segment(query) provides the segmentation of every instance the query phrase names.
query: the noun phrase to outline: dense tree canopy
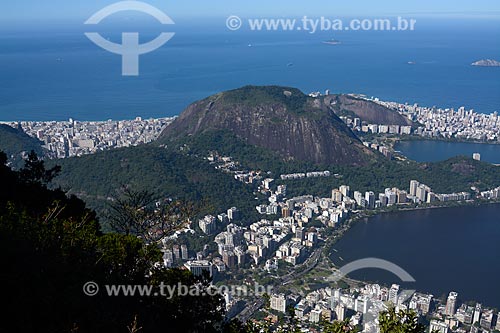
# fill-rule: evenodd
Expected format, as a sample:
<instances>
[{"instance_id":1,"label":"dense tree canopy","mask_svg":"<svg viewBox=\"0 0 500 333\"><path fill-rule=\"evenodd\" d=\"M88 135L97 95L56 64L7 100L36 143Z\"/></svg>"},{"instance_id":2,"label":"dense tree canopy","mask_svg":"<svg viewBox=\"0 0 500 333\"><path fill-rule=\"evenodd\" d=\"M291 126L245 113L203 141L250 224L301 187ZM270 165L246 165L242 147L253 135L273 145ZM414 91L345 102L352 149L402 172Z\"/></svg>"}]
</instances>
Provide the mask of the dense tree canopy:
<instances>
[{"instance_id":1,"label":"dense tree canopy","mask_svg":"<svg viewBox=\"0 0 500 333\"><path fill-rule=\"evenodd\" d=\"M379 315L379 321L380 329L381 333L422 333L426 332L426 327L422 324L418 322L418 317L416 313L411 311L397 311L393 308L392 308L384 312Z\"/></svg>"},{"instance_id":2,"label":"dense tree canopy","mask_svg":"<svg viewBox=\"0 0 500 333\"><path fill-rule=\"evenodd\" d=\"M42 168L33 169L34 157L26 164L28 169L36 173L24 171L15 172L5 167L6 156L0 153L0 232L0 260L3 265L0 275L0 281L4 290L2 297L2 331L17 332L126 332L128 327L142 327L145 332L164 331L167 327L177 332L213 332L222 324L224 317L223 299L219 296L152 297L128 296L107 296L105 285L140 285L157 286L162 282L166 285L178 285L195 286L203 290L208 287L208 279L193 276L189 271L176 269L167 270L155 265L162 257L157 245L147 245L137 236L101 232L94 213L86 208L84 203L75 197L67 198L63 191L47 189L39 177ZM95 297L85 296L82 287L91 280L101 287L99 292Z\"/></svg>"}]
</instances>

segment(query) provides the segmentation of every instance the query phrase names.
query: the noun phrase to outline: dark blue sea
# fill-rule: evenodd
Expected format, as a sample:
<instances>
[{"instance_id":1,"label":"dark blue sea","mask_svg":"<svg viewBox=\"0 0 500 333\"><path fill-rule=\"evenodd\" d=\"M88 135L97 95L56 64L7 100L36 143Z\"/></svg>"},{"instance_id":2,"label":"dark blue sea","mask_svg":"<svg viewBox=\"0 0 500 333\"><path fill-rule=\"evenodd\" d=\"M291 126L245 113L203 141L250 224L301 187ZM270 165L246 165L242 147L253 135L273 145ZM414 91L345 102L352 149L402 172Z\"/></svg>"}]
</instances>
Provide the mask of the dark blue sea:
<instances>
[{"instance_id":1,"label":"dark blue sea","mask_svg":"<svg viewBox=\"0 0 500 333\"><path fill-rule=\"evenodd\" d=\"M250 84L259 85L277 84L298 87L305 92L329 90L340 93L361 93L387 100L450 107L464 106L486 113L500 111L500 68L484 68L469 66L472 62L487 58L500 59L500 21L462 19L439 20L419 19L415 31L399 32L325 32L313 34L306 32L275 32L227 31L224 19L205 22L179 21L167 31L176 32L176 36L159 50L140 57L140 77L121 77L121 57L107 52L94 45L82 34L89 29L79 22L39 26L35 23L29 26L0 26L0 120L63 120L70 117L81 120L127 119L138 116L157 117L178 115L191 102L217 92ZM142 43L152 39L165 29L153 26L146 27L109 24L98 28L103 36L118 42L121 31L140 31ZM333 38L340 40L342 45L326 45L321 42Z\"/></svg>"}]
</instances>

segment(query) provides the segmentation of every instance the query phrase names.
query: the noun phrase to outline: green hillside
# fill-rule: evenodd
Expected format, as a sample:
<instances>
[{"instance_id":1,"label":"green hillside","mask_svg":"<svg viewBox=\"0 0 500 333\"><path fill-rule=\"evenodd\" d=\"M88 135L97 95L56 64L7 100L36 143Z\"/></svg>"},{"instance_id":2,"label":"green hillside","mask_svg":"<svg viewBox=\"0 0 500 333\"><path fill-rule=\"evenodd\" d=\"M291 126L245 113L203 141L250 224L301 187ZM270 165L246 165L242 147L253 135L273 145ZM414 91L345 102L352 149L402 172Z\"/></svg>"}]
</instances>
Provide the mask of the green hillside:
<instances>
[{"instance_id":1,"label":"green hillside","mask_svg":"<svg viewBox=\"0 0 500 333\"><path fill-rule=\"evenodd\" d=\"M62 173L53 183L84 199L101 213L105 210L110 197L116 197L120 188L125 185L138 190L146 189L155 193L160 197L173 197L197 203L201 214L215 213L223 211L230 207L235 206L243 210L249 223L255 217L255 187L238 182L231 175L215 169L205 158L212 150L226 156L231 156L240 163L242 169L270 172L267 176L277 179L277 183L287 184L289 195L311 194L330 197L332 189L343 184L350 185L353 190L383 192L386 187L398 187L406 190L411 179L415 179L428 185L438 193L449 193L457 191L470 191L470 186L476 186L483 191L500 185L500 168L487 163L479 162L466 157L458 157L436 163L405 162L384 160L366 166L352 167L333 165L320 165L285 159L279 155L266 149L248 144L233 134L226 131L212 131L173 142L167 147L154 144L130 148L107 151L82 157L51 161L49 165L58 164L62 166ZM290 181L280 181L279 176L284 173L314 171L327 170L341 175L341 177L316 178Z\"/></svg>"},{"instance_id":2,"label":"green hillside","mask_svg":"<svg viewBox=\"0 0 500 333\"><path fill-rule=\"evenodd\" d=\"M230 175L218 171L205 160L190 153L154 145L143 146L112 150L86 156L48 162L49 165L61 165L62 169L61 175L55 179L54 184L82 198L101 213L105 213L111 198L116 198L119 194L120 189L124 186L137 190L146 190L155 194L158 199L167 198L180 199L194 203L201 214L205 214L225 211L229 208L235 206L253 214L254 197L252 188L237 181Z\"/></svg>"},{"instance_id":3,"label":"green hillside","mask_svg":"<svg viewBox=\"0 0 500 333\"><path fill-rule=\"evenodd\" d=\"M26 134L22 129L14 128L8 125L0 124L0 150L5 152L8 155L9 159L13 164L16 167L20 166L22 160L21 155L24 153L28 153L32 150L36 152L40 156L44 155L44 151L42 147L43 142L40 141Z\"/></svg>"}]
</instances>

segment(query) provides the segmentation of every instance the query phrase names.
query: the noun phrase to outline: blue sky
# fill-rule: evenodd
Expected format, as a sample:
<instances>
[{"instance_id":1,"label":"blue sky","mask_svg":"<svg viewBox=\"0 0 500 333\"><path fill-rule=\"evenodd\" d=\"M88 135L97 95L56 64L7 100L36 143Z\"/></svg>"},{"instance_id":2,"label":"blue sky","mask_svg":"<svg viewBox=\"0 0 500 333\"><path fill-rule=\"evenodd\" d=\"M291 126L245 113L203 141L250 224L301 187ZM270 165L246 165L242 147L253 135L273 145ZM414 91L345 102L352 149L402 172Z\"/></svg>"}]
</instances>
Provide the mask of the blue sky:
<instances>
[{"instance_id":1,"label":"blue sky","mask_svg":"<svg viewBox=\"0 0 500 333\"><path fill-rule=\"evenodd\" d=\"M233 14L243 16L301 16L305 15L316 16L322 15L329 16L357 16L400 15L459 17L475 17L482 18L487 17L500 18L500 1L496 0L367 0L315 0L311 1L285 0L144 0L166 12L173 18L226 17ZM58 20L65 21L86 18L101 8L118 0L3 0L0 6L0 22L17 21L49 21Z\"/></svg>"}]
</instances>

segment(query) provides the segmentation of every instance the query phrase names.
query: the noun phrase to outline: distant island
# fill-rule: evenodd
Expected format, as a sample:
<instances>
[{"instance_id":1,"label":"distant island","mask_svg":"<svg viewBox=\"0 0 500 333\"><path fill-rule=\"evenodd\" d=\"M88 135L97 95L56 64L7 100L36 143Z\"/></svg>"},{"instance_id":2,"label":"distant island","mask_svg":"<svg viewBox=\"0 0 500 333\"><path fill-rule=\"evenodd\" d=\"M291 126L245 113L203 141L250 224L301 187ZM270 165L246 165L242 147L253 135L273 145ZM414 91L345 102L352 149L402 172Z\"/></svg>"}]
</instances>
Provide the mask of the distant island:
<instances>
[{"instance_id":1,"label":"distant island","mask_svg":"<svg viewBox=\"0 0 500 333\"><path fill-rule=\"evenodd\" d=\"M472 62L472 66L492 67L500 67L500 62L495 60L489 59L483 59L485 60L480 60L473 63Z\"/></svg>"}]
</instances>

